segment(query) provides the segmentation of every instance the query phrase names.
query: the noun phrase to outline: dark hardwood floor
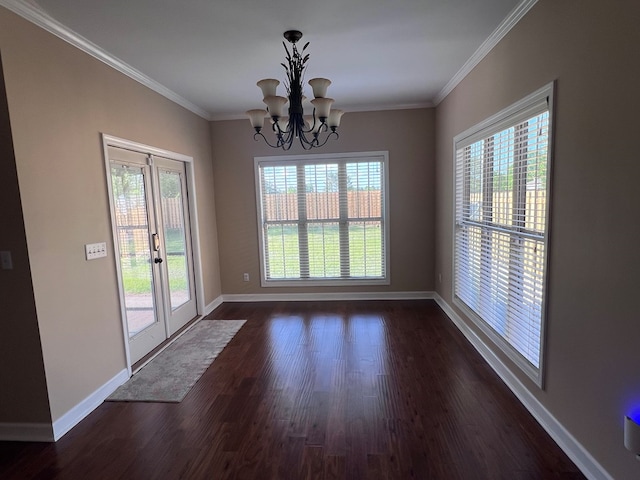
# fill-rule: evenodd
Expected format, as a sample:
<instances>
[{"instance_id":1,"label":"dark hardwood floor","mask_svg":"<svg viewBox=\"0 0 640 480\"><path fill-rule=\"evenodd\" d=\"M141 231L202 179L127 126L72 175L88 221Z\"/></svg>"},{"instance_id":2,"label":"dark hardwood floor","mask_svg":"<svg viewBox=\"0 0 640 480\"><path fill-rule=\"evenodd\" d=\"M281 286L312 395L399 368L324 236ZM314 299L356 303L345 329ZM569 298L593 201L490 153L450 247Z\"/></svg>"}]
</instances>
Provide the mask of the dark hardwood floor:
<instances>
[{"instance_id":1,"label":"dark hardwood floor","mask_svg":"<svg viewBox=\"0 0 640 480\"><path fill-rule=\"evenodd\" d=\"M102 405L55 444L0 442L0 478L5 479L317 479L585 479L432 301L369 301L365 302L301 302L224 304L207 317L213 319L245 319L249 320L180 404L107 402Z\"/></svg>"}]
</instances>

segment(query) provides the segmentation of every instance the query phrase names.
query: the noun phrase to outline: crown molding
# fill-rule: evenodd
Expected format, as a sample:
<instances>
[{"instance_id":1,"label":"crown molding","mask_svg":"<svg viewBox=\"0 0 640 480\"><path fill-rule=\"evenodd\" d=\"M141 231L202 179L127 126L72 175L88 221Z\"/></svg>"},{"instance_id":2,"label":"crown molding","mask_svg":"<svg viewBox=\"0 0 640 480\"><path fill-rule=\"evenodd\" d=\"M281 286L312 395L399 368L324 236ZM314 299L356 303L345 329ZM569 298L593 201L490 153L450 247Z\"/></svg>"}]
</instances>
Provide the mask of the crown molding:
<instances>
[{"instance_id":1,"label":"crown molding","mask_svg":"<svg viewBox=\"0 0 640 480\"><path fill-rule=\"evenodd\" d=\"M37 5L26 0L0 0L0 5L79 49L168 99L207 120L211 121L243 119L247 116L230 114L213 115L204 109L196 105L114 56L89 40L73 31L47 14ZM537 0L523 0L509 14L435 97L433 102L428 102L404 105L372 105L351 108L347 111L355 112L431 108L438 105L471 71L497 44L537 2Z\"/></svg>"},{"instance_id":2,"label":"crown molding","mask_svg":"<svg viewBox=\"0 0 640 480\"><path fill-rule=\"evenodd\" d=\"M435 104L431 102L424 102L422 103L406 104L388 105L390 104L380 105L340 106L346 113L369 112L383 111L402 110L416 109L434 108ZM247 114L229 114L212 115L210 119L212 121L247 120Z\"/></svg>"},{"instance_id":3,"label":"crown molding","mask_svg":"<svg viewBox=\"0 0 640 480\"><path fill-rule=\"evenodd\" d=\"M111 54L89 40L73 31L47 14L37 6L24 0L0 0L0 5L79 49L168 99L207 120L211 120L211 115L205 110L182 97Z\"/></svg>"},{"instance_id":4,"label":"crown molding","mask_svg":"<svg viewBox=\"0 0 640 480\"><path fill-rule=\"evenodd\" d=\"M353 106L352 107L348 106L344 107L346 112L360 112L381 111L402 110L417 109L428 108L432 108L436 106L433 102L427 101L428 102L423 102L407 104L376 104Z\"/></svg>"},{"instance_id":5,"label":"crown molding","mask_svg":"<svg viewBox=\"0 0 640 480\"><path fill-rule=\"evenodd\" d=\"M510 13L493 32L481 45L462 67L436 96L433 103L437 106L472 70L502 39L529 11L539 0L522 0Z\"/></svg>"}]
</instances>

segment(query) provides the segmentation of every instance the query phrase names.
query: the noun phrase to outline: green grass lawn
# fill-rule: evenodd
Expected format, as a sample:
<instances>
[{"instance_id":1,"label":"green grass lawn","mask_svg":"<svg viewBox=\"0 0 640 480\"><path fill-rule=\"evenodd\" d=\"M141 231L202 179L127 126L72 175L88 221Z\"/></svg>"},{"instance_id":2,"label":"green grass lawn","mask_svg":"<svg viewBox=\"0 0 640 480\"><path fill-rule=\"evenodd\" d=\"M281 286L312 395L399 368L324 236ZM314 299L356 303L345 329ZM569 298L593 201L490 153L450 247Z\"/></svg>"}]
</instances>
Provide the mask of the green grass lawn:
<instances>
[{"instance_id":1,"label":"green grass lawn","mask_svg":"<svg viewBox=\"0 0 640 480\"><path fill-rule=\"evenodd\" d=\"M351 277L377 278L382 276L382 232L379 225L371 224L349 225L349 273ZM309 273L311 278L340 278L340 238L338 224L310 224L308 228ZM298 228L294 225L282 226L269 226L268 233L268 260L269 278L275 279L290 278L299 278L300 272Z\"/></svg>"},{"instance_id":2,"label":"green grass lawn","mask_svg":"<svg viewBox=\"0 0 640 480\"><path fill-rule=\"evenodd\" d=\"M382 276L382 233L379 225L367 225L362 224L349 226L349 268L351 277L377 278ZM312 278L340 278L340 259L339 232L337 224L316 224L309 226L308 233L309 255L309 273ZM269 228L268 241L270 278L299 278L300 272L298 230L294 224L287 226L273 226ZM166 243L167 253L161 256L168 266L170 290L174 292L188 289L185 265L184 241L180 230L169 230L166 234ZM148 258L129 257L122 260L121 265L125 292L131 294L143 294L151 292L151 264Z\"/></svg>"},{"instance_id":3,"label":"green grass lawn","mask_svg":"<svg viewBox=\"0 0 640 480\"><path fill-rule=\"evenodd\" d=\"M185 251L184 238L181 230L167 230L165 242L167 252L161 256L166 263L169 275L169 281L170 291L174 292L187 289L188 285L185 258L186 260ZM151 269L152 263L146 258L129 257L121 260L121 267L123 278L123 286L126 293L133 294L143 294L151 292Z\"/></svg>"}]
</instances>

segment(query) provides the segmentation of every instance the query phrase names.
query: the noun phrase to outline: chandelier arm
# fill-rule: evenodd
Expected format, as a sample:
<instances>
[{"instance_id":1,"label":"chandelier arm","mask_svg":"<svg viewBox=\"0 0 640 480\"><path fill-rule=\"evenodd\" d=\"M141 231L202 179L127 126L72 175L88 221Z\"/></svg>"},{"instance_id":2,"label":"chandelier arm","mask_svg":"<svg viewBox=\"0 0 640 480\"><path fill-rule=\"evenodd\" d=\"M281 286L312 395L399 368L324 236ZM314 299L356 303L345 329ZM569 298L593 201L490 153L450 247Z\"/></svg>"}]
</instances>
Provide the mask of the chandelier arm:
<instances>
[{"instance_id":1,"label":"chandelier arm","mask_svg":"<svg viewBox=\"0 0 640 480\"><path fill-rule=\"evenodd\" d=\"M299 137L299 141L301 145L304 150L310 150L316 147L317 139L318 138L315 138L311 141L307 139L306 135L303 134L305 133L301 133Z\"/></svg>"},{"instance_id":2,"label":"chandelier arm","mask_svg":"<svg viewBox=\"0 0 640 480\"><path fill-rule=\"evenodd\" d=\"M292 123L291 116L286 130L283 130L280 128L280 124L276 122L272 126L273 131L277 135L278 141L275 148L281 148L286 151L290 149L293 143L293 139L297 136L295 125Z\"/></svg>"},{"instance_id":3,"label":"chandelier arm","mask_svg":"<svg viewBox=\"0 0 640 480\"><path fill-rule=\"evenodd\" d=\"M294 126L292 123L291 116L290 114L289 119L289 120L287 124L287 128L283 130L280 126L280 125L279 121L275 121L275 119L272 125L272 129L276 135L280 136L285 135L291 134L294 130Z\"/></svg>"},{"instance_id":4,"label":"chandelier arm","mask_svg":"<svg viewBox=\"0 0 640 480\"><path fill-rule=\"evenodd\" d=\"M258 138L256 137L262 137L266 144L271 147L274 148L280 148L281 146L279 143L281 142L279 141L278 140L278 144L275 145L270 143L266 137L260 132L258 132L254 134L254 140L258 142Z\"/></svg>"},{"instance_id":5,"label":"chandelier arm","mask_svg":"<svg viewBox=\"0 0 640 480\"><path fill-rule=\"evenodd\" d=\"M317 147L321 147L325 145L329 139L330 138L334 135L337 140L339 137L339 135L337 131L332 131L327 135L322 143L318 143L314 146Z\"/></svg>"},{"instance_id":6,"label":"chandelier arm","mask_svg":"<svg viewBox=\"0 0 640 480\"><path fill-rule=\"evenodd\" d=\"M286 136L281 137L281 148L286 151L290 149L293 143L293 140L295 136L293 131L289 131Z\"/></svg>"},{"instance_id":7,"label":"chandelier arm","mask_svg":"<svg viewBox=\"0 0 640 480\"><path fill-rule=\"evenodd\" d=\"M319 126L317 128L317 132L318 134L322 132L328 132L328 126L326 121L321 121L317 118L315 114L316 110L315 106L312 113L312 118L314 119L314 123L310 129L307 133L311 133L313 132L315 128L317 123L319 123Z\"/></svg>"},{"instance_id":8,"label":"chandelier arm","mask_svg":"<svg viewBox=\"0 0 640 480\"><path fill-rule=\"evenodd\" d=\"M308 130L302 129L301 130L302 132L307 133L312 133L316 127L317 119L315 115L316 110L314 106L311 117L313 118L313 123L309 128Z\"/></svg>"},{"instance_id":9,"label":"chandelier arm","mask_svg":"<svg viewBox=\"0 0 640 480\"><path fill-rule=\"evenodd\" d=\"M321 147L325 145L331 137L339 138L337 131L332 131L326 136L322 142L319 141L318 135L314 135L314 140L308 140L303 132L298 136L302 150L309 150ZM278 136L278 140L276 144L272 144L265 135L260 132L254 133L254 140L258 141L257 137L261 137L267 145L273 148L281 148L285 151L289 151L292 146L295 135L291 134L285 136L281 135Z\"/></svg>"}]
</instances>

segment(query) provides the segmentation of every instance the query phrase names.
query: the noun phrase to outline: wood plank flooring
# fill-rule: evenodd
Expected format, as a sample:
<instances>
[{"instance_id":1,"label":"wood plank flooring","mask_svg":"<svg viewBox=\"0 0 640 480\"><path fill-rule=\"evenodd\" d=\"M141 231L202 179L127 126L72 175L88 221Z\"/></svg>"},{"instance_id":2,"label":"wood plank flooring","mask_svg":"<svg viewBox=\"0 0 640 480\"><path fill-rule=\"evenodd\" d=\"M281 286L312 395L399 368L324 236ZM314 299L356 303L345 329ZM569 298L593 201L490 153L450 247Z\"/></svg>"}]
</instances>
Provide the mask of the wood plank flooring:
<instances>
[{"instance_id":1,"label":"wood plank flooring","mask_svg":"<svg viewBox=\"0 0 640 480\"><path fill-rule=\"evenodd\" d=\"M585 479L432 301L369 301L365 302L336 302L228 303L215 310L208 318L249 320L180 404L106 402L55 444L0 442L0 478L5 479L318 479L449 479Z\"/></svg>"}]
</instances>

